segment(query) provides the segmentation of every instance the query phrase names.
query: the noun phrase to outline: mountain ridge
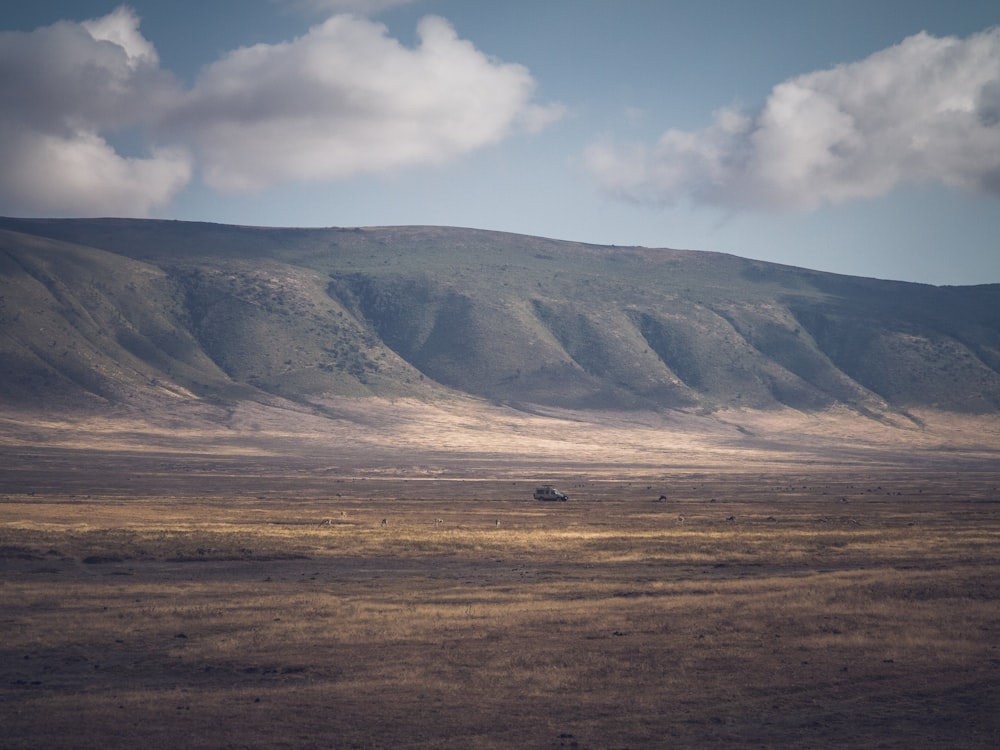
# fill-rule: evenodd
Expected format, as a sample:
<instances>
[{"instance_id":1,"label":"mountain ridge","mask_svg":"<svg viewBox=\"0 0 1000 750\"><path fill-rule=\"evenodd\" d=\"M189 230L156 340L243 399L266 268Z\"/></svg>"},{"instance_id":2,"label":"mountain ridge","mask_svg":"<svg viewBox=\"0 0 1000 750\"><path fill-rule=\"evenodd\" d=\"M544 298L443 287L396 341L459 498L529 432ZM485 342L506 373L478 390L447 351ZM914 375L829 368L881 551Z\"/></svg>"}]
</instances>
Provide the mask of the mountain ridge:
<instances>
[{"instance_id":1,"label":"mountain ridge","mask_svg":"<svg viewBox=\"0 0 1000 750\"><path fill-rule=\"evenodd\" d=\"M0 378L0 398L10 403L118 403L140 396L217 401L277 398L308 404L325 395L445 398L450 394L558 408L647 410L796 409L808 412L845 406L867 416L925 408L981 414L1000 411L1000 284L951 287L853 277L699 251L597 245L483 230L443 227L274 228L138 219L7 219L0 219L0 316L5 373Z\"/></svg>"}]
</instances>

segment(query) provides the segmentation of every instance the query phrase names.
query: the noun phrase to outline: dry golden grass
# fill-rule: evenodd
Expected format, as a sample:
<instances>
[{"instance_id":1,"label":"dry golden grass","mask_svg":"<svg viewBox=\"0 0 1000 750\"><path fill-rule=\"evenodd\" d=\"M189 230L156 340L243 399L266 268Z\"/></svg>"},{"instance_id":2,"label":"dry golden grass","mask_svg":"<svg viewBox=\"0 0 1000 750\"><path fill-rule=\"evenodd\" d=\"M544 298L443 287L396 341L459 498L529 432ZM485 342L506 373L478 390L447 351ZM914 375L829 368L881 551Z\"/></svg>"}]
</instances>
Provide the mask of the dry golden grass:
<instances>
[{"instance_id":1,"label":"dry golden grass","mask_svg":"<svg viewBox=\"0 0 1000 750\"><path fill-rule=\"evenodd\" d=\"M324 404L337 420L247 404L223 414L163 414L144 418L0 416L0 748L602 748L724 747L991 748L1000 746L1000 437L996 422L926 414L924 428L899 416L883 423L840 414L603 415L599 423L571 414L528 415L489 405L339 401ZM572 497L568 503L535 503L530 490L539 481L554 481Z\"/></svg>"},{"instance_id":2,"label":"dry golden grass","mask_svg":"<svg viewBox=\"0 0 1000 750\"><path fill-rule=\"evenodd\" d=\"M370 475L327 476L323 488L293 465L282 486L257 463L225 466L234 488L254 473L265 487L258 494L214 491L211 466L164 494L161 461L131 458L129 475L113 493L88 497L59 490L9 493L0 507L0 590L4 639L0 653L2 748L233 748L256 747L327 748L996 747L1000 739L1000 528L996 475L970 473L960 482L918 470L850 475L822 470L796 475L620 475L617 480L582 479L568 484L570 503L532 502L529 483L505 479L456 481Z\"/></svg>"}]
</instances>

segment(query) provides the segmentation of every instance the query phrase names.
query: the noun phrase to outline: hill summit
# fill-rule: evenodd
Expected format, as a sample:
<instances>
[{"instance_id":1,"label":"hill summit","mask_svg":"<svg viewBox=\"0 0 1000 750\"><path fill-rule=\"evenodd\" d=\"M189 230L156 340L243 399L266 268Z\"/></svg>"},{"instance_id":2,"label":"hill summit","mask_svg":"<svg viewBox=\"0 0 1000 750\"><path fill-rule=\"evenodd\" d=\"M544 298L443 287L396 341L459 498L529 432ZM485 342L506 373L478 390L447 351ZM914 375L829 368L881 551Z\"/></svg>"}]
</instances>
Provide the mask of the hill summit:
<instances>
[{"instance_id":1,"label":"hill summit","mask_svg":"<svg viewBox=\"0 0 1000 750\"><path fill-rule=\"evenodd\" d=\"M944 287L842 276L706 252L591 245L496 232L440 227L280 229L150 220L56 220L0 219L1 401L22 404L98 405L154 396L220 402L277 397L305 404L324 396L447 397L455 392L523 408L710 411L725 408L821 410L840 405L868 415L924 408L986 415L1000 410L1000 285Z\"/></svg>"}]
</instances>

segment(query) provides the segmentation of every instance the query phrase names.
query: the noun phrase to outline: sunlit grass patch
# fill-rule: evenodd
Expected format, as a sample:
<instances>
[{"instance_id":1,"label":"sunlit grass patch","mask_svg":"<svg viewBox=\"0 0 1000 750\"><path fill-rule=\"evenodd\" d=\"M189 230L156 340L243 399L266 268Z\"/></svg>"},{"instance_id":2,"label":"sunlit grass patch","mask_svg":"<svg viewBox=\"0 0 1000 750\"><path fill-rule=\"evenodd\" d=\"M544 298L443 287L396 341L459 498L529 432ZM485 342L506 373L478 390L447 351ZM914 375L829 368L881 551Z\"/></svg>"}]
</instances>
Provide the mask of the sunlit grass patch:
<instances>
[{"instance_id":1,"label":"sunlit grass patch","mask_svg":"<svg viewBox=\"0 0 1000 750\"><path fill-rule=\"evenodd\" d=\"M990 747L997 732L997 616L1000 518L985 510L957 513L952 502L923 507L916 523L907 518L906 504L855 506L848 514L822 500L690 502L666 509L644 501L579 501L557 508L503 499L499 490L482 501L350 497L309 502L219 498L196 503L106 500L66 513L67 504L0 504L0 566L5 624L0 697L17 707L4 731L11 747L58 746L69 735L85 747L107 746L108 736L150 747L282 746L546 747L576 741L580 747L659 747L665 737L682 746L918 746L929 738L948 748Z\"/></svg>"}]
</instances>

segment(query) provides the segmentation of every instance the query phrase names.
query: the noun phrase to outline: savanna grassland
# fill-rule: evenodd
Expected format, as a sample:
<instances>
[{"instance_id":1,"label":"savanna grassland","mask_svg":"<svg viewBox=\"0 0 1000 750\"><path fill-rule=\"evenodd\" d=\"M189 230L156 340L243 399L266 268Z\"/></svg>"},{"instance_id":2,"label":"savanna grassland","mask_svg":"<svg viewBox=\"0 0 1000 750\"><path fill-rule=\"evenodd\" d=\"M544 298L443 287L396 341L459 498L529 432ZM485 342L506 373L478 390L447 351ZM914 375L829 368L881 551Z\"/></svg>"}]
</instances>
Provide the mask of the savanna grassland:
<instances>
[{"instance_id":1,"label":"savanna grassland","mask_svg":"<svg viewBox=\"0 0 1000 750\"><path fill-rule=\"evenodd\" d=\"M997 748L1000 738L1000 284L944 287L842 276L698 251L607 246L449 227L286 229L127 219L0 219L0 750L79 748L589 748ZM534 502L531 489L549 481L571 496L567 503Z\"/></svg>"},{"instance_id":2,"label":"savanna grassland","mask_svg":"<svg viewBox=\"0 0 1000 750\"><path fill-rule=\"evenodd\" d=\"M399 424L395 453L358 434L294 443L257 414L257 436L271 429L270 446L201 433L145 435L98 425L4 424L0 516L0 748L624 748L719 747L994 748L1000 739L1000 472L974 436L958 454L915 437L889 445L885 425L834 442L855 448L809 454L804 430L781 451L762 442L766 424L742 422L731 440L686 443L661 425L631 427L632 448L612 428L588 433L580 423L562 423L563 453L545 442L529 417L481 437L470 415L447 427L426 417L423 447ZM571 496L567 503L536 503L530 490L539 481L552 481ZM519 455L497 449L516 432L530 449ZM673 455L651 448L653 434L679 447ZM606 463L594 462L603 443Z\"/></svg>"}]
</instances>

